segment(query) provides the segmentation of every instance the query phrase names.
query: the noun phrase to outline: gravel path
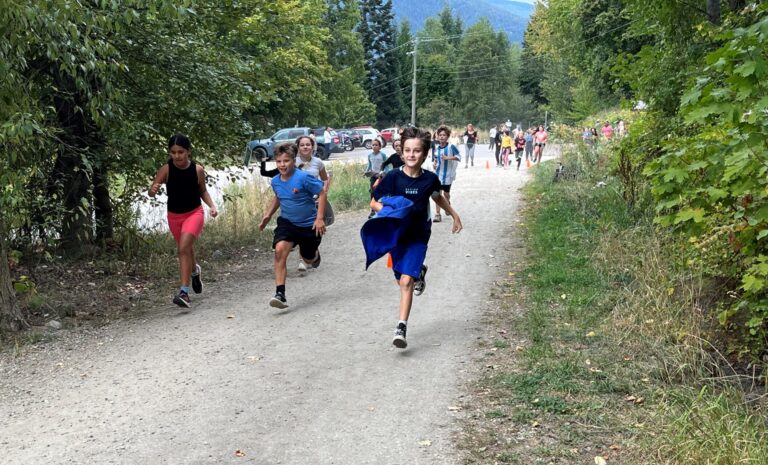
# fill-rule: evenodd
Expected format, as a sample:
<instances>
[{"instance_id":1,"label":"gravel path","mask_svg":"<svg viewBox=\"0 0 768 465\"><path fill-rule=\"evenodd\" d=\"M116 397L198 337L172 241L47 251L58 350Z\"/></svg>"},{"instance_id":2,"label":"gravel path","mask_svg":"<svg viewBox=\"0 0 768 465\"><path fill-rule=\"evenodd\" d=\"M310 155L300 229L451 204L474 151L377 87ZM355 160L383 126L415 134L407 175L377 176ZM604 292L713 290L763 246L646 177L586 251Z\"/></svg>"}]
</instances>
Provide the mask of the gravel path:
<instances>
[{"instance_id":1,"label":"gravel path","mask_svg":"<svg viewBox=\"0 0 768 465\"><path fill-rule=\"evenodd\" d=\"M171 305L155 308L148 318L120 321L100 329L61 332L56 341L31 347L18 359L7 354L0 357L0 447L3 464L449 464L457 462L452 436L459 426L451 406L459 404L489 287L499 275L502 249L512 238L504 237L505 226L516 219L519 190L528 173L494 168L491 153L478 146L474 168L460 169L453 191L454 202L466 229L458 235L450 235L450 220L434 225L427 262L430 267L425 295L416 298L408 331L409 348L403 351L392 348L391 337L397 318L398 290L382 259L364 272L364 256L358 233L367 212L340 215L322 243L323 265L301 277L296 270L297 254L290 256L287 289L290 308L280 312L266 305L274 290L270 255L266 254L250 281L211 283L187 313Z\"/></svg>"}]
</instances>

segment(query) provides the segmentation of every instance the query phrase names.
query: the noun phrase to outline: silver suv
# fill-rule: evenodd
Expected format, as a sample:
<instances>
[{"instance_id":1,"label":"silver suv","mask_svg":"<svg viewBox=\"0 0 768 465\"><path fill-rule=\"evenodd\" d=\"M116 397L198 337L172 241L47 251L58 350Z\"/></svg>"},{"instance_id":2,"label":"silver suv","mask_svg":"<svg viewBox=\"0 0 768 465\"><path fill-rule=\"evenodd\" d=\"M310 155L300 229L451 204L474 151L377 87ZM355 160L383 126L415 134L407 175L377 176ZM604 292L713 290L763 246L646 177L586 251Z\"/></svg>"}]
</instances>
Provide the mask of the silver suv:
<instances>
[{"instance_id":1,"label":"silver suv","mask_svg":"<svg viewBox=\"0 0 768 465\"><path fill-rule=\"evenodd\" d=\"M382 147L386 146L386 142L383 138L378 130L369 126L364 127L359 127L353 128L361 134L362 138L362 142L363 146L367 149L371 149L371 144L372 140L378 138L382 143Z\"/></svg>"}]
</instances>

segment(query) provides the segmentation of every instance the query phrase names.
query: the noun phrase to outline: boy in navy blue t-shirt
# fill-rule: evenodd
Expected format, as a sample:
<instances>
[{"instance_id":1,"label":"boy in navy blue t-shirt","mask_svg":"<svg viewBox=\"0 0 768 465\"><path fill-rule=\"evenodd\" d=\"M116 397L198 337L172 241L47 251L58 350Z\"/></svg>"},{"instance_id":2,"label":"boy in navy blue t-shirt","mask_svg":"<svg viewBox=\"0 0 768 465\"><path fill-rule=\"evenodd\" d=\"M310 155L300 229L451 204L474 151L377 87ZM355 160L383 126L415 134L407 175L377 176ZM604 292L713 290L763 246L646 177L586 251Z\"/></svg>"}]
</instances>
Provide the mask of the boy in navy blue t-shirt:
<instances>
[{"instance_id":1,"label":"boy in navy blue t-shirt","mask_svg":"<svg viewBox=\"0 0 768 465\"><path fill-rule=\"evenodd\" d=\"M424 289L427 268L424 264L429 239L431 234L430 198L453 217L452 233L458 233L462 228L462 223L457 213L441 193L441 184L437 175L421 168L427 156L431 143L430 134L417 128L406 128L401 136L404 166L387 174L374 191L370 207L377 212L383 208L381 198L388 196L402 196L413 202L406 227L397 245L390 253L392 258L394 274L400 289L399 321L396 328L393 343L398 349L407 347L406 335L407 323L415 290L418 296Z\"/></svg>"},{"instance_id":2,"label":"boy in navy blue t-shirt","mask_svg":"<svg viewBox=\"0 0 768 465\"><path fill-rule=\"evenodd\" d=\"M305 172L295 169L296 147L289 142L275 147L275 158L279 174L272 178L271 183L275 196L259 226L260 231L265 228L279 207L281 211L274 234L273 245L275 252L275 267L276 294L270 301L270 306L278 308L288 308L285 293L285 284L287 272L287 259L294 246L298 245L302 261L316 269L320 263L320 254L318 248L326 228L324 220L326 197L324 182ZM316 203L314 196L319 196Z\"/></svg>"}]
</instances>

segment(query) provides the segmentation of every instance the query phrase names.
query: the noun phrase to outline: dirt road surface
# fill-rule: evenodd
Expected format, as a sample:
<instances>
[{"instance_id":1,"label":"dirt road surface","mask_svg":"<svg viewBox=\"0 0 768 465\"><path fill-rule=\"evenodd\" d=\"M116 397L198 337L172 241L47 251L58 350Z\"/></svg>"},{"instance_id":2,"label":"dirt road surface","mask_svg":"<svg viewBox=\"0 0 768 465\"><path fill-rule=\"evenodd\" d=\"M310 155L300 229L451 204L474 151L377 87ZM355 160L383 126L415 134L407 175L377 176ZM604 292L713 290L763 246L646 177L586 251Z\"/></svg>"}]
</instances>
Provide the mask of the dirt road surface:
<instances>
[{"instance_id":1,"label":"dirt road surface","mask_svg":"<svg viewBox=\"0 0 768 465\"><path fill-rule=\"evenodd\" d=\"M302 276L296 269L298 254L290 255L287 294L291 307L281 311L266 305L274 290L271 255L266 253L248 280L219 280L208 285L189 312L169 304L153 309L145 318L120 321L99 329L63 331L55 341L26 348L21 358L6 354L0 358L0 462L6 465L59 464L453 464L459 459L451 437L459 426L453 406L460 402L489 288L502 271L498 266L508 242L507 226L517 220L519 189L527 177L526 170L498 169L486 146L478 147L474 167L460 167L453 191L453 203L463 219L465 231L453 236L449 217L434 226L426 262L430 267L425 294L416 298L410 320L407 350L394 349L390 342L397 319L398 289L382 259L365 272L359 230L368 212L341 214L322 242L323 265Z\"/></svg>"}]
</instances>

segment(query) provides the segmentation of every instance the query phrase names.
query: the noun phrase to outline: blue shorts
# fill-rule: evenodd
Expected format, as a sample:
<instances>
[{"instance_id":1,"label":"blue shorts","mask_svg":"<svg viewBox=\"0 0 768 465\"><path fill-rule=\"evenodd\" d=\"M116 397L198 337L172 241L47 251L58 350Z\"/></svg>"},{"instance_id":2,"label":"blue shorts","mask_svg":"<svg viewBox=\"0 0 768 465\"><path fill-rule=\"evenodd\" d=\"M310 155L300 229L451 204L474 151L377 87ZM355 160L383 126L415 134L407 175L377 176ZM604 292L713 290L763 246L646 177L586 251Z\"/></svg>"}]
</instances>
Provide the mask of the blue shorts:
<instances>
[{"instance_id":1,"label":"blue shorts","mask_svg":"<svg viewBox=\"0 0 768 465\"><path fill-rule=\"evenodd\" d=\"M392 258L394 277L399 281L402 275L407 275L417 279L421 272L421 267L425 260L427 249L427 243L416 242L414 243L398 244L390 253Z\"/></svg>"}]
</instances>

